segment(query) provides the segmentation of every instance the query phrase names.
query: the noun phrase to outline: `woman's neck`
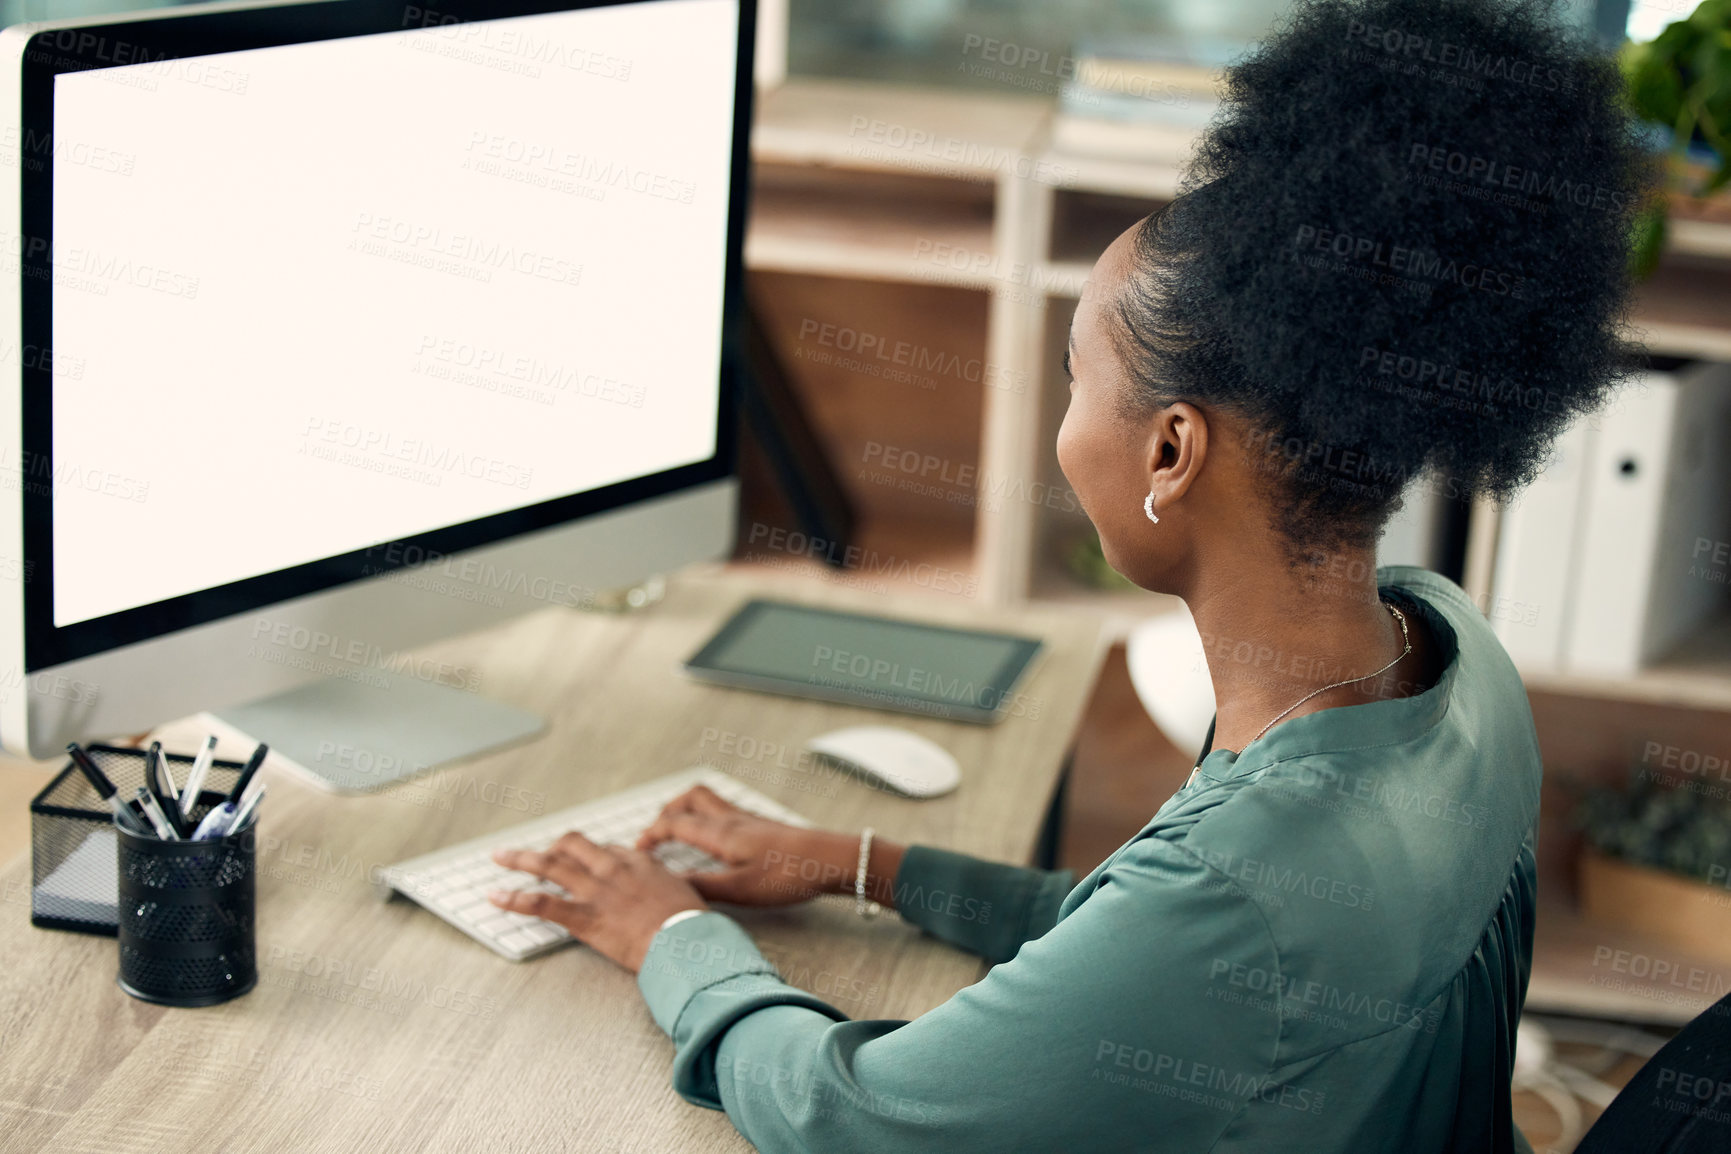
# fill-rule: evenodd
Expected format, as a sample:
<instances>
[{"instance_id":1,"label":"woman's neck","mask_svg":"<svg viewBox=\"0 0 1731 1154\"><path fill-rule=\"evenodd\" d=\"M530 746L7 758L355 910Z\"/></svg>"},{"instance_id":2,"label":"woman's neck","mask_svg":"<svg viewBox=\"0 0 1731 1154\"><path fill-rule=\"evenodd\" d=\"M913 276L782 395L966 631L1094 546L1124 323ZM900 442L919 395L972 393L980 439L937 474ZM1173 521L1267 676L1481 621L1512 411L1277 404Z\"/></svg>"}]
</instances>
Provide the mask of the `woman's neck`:
<instances>
[{"instance_id":1,"label":"woman's neck","mask_svg":"<svg viewBox=\"0 0 1731 1154\"><path fill-rule=\"evenodd\" d=\"M1379 597L1372 550L1332 555L1324 565L1301 571L1280 558L1240 559L1211 575L1199 572L1190 592L1183 594L1201 636L1216 699L1215 749L1241 750L1286 709L1283 721L1323 709L1418 693L1434 680L1434 649L1423 626L1410 611L1405 613L1412 652L1402 660L1403 636L1400 624ZM1395 662L1379 676L1330 689L1304 700L1306 695L1327 686L1376 673Z\"/></svg>"}]
</instances>

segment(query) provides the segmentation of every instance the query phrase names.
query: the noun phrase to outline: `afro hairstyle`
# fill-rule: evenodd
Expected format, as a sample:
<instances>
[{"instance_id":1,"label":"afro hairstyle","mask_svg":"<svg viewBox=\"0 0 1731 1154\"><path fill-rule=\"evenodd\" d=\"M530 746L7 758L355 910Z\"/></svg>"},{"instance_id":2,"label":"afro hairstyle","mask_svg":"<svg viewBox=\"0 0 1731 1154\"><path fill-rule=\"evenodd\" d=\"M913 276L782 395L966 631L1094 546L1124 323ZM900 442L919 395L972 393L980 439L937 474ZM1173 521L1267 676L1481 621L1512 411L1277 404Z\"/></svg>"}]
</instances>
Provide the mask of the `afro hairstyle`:
<instances>
[{"instance_id":1,"label":"afro hairstyle","mask_svg":"<svg viewBox=\"0 0 1731 1154\"><path fill-rule=\"evenodd\" d=\"M1602 403L1627 370L1621 344L1630 287L1628 253L1633 221L1654 187L1654 164L1638 137L1615 61L1559 19L1555 0L1300 0L1266 41L1226 71L1224 98L1170 204L1134 226L1132 270L1109 304L1120 354L1130 368L1132 413L1182 400L1237 413L1253 431L1252 457L1295 565L1347 547L1372 547L1410 484L1447 485L1450 494L1508 499L1542 470L1557 433Z\"/></svg>"}]
</instances>

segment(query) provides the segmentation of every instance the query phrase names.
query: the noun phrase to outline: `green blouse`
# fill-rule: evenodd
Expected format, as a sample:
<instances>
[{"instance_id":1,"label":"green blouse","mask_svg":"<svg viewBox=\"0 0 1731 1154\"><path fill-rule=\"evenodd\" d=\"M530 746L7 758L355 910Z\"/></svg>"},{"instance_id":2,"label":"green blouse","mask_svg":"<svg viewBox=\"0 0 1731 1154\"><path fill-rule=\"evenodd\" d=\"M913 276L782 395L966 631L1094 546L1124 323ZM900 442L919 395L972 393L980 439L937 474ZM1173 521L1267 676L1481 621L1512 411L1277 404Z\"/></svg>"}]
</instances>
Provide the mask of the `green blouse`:
<instances>
[{"instance_id":1,"label":"green blouse","mask_svg":"<svg viewBox=\"0 0 1731 1154\"><path fill-rule=\"evenodd\" d=\"M741 1133L765 1153L1138 1151L1491 1152L1528 1149L1510 1120L1510 1074L1532 943L1540 757L1524 687L1486 622L1458 586L1422 569L1381 570L1384 591L1421 614L1447 661L1438 683L1420 695L1319 711L1283 722L1239 753L1216 749L1141 831L1076 886L1070 874L994 864L928 847L910 847L895 882L905 919L996 964L981 980L915 1021L851 1020L812 995L784 984L737 923L717 912L686 919L656 936L638 978L642 996L676 1047L672 1085L691 1102L725 1110Z\"/></svg>"}]
</instances>

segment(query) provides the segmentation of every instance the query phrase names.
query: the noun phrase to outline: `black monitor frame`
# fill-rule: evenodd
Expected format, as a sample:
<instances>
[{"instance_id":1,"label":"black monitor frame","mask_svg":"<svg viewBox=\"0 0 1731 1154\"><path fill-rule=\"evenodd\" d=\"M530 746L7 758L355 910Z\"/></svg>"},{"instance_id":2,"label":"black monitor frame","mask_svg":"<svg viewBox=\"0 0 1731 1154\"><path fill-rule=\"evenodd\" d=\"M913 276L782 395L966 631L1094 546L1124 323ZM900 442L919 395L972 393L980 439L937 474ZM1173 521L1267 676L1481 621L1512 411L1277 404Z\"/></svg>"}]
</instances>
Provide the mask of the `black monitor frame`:
<instances>
[{"instance_id":1,"label":"black monitor frame","mask_svg":"<svg viewBox=\"0 0 1731 1154\"><path fill-rule=\"evenodd\" d=\"M391 541L65 626L54 625L52 362L46 358L21 358L21 493L24 554L25 672L36 671L405 567L410 559L480 547L734 475L737 449L736 390L743 365L743 243L748 202L756 0L737 0L739 14L715 448L706 460ZM21 92L19 269L22 316L21 348L52 348L53 154L54 78L61 73L399 31L426 26L429 16L444 25L665 0L459 0L461 13L439 0L437 10L395 0L321 0L317 2L187 14L38 31L24 49Z\"/></svg>"}]
</instances>

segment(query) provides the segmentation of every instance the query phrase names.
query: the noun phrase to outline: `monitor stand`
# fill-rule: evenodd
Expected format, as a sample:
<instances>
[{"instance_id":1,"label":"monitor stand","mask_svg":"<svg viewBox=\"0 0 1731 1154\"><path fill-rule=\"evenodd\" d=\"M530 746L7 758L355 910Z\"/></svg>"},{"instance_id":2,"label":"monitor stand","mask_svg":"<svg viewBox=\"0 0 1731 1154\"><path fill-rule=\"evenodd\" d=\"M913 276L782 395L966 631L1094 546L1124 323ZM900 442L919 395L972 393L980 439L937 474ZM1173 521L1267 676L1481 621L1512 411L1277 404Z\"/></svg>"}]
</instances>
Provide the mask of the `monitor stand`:
<instances>
[{"instance_id":1,"label":"monitor stand","mask_svg":"<svg viewBox=\"0 0 1731 1154\"><path fill-rule=\"evenodd\" d=\"M369 793L392 783L538 735L545 726L540 717L469 692L383 670L368 670L368 679L382 678L382 684L362 684L346 678L329 678L243 705L213 711L207 716L223 727L265 744L318 786L339 793Z\"/></svg>"}]
</instances>

